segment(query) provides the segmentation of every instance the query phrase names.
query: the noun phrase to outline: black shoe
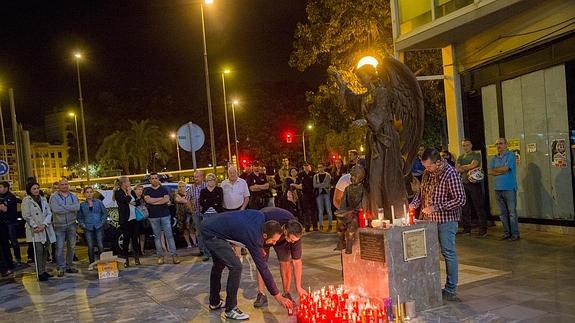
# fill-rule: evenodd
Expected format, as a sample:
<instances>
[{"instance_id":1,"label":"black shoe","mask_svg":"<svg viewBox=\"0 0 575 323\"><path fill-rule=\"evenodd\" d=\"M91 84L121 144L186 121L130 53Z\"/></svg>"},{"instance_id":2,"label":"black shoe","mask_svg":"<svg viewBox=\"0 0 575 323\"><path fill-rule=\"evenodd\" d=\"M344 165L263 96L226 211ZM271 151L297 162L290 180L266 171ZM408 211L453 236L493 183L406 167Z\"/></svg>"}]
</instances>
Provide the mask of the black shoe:
<instances>
[{"instance_id":1,"label":"black shoe","mask_svg":"<svg viewBox=\"0 0 575 323\"><path fill-rule=\"evenodd\" d=\"M520 237L518 236L511 236L509 239L509 241L516 241L520 239Z\"/></svg>"},{"instance_id":2,"label":"black shoe","mask_svg":"<svg viewBox=\"0 0 575 323\"><path fill-rule=\"evenodd\" d=\"M38 277L38 280L41 281L48 281L49 277L45 275L45 273L44 273L42 275L41 273Z\"/></svg>"},{"instance_id":3,"label":"black shoe","mask_svg":"<svg viewBox=\"0 0 575 323\"><path fill-rule=\"evenodd\" d=\"M44 272L43 275L49 278L52 278L54 276L48 273L49 272Z\"/></svg>"},{"instance_id":4,"label":"black shoe","mask_svg":"<svg viewBox=\"0 0 575 323\"><path fill-rule=\"evenodd\" d=\"M508 235L504 235L499 239L502 240L507 240L511 238L512 237Z\"/></svg>"},{"instance_id":5,"label":"black shoe","mask_svg":"<svg viewBox=\"0 0 575 323\"><path fill-rule=\"evenodd\" d=\"M78 261L78 259L76 255L74 255L73 260L74 261Z\"/></svg>"},{"instance_id":6,"label":"black shoe","mask_svg":"<svg viewBox=\"0 0 575 323\"><path fill-rule=\"evenodd\" d=\"M6 270L5 272L1 273L1 277L6 277L13 274L14 273L10 270Z\"/></svg>"},{"instance_id":7,"label":"black shoe","mask_svg":"<svg viewBox=\"0 0 575 323\"><path fill-rule=\"evenodd\" d=\"M480 231L477 237L479 238L483 238L487 237L487 231L482 232Z\"/></svg>"},{"instance_id":8,"label":"black shoe","mask_svg":"<svg viewBox=\"0 0 575 323\"><path fill-rule=\"evenodd\" d=\"M314 232L317 232L318 230L317 226L316 228L315 226L313 229Z\"/></svg>"},{"instance_id":9,"label":"black shoe","mask_svg":"<svg viewBox=\"0 0 575 323\"><path fill-rule=\"evenodd\" d=\"M78 270L75 268L71 267L66 269L66 273L78 273Z\"/></svg>"},{"instance_id":10,"label":"black shoe","mask_svg":"<svg viewBox=\"0 0 575 323\"><path fill-rule=\"evenodd\" d=\"M268 305L268 303L267 296L263 294L258 292L257 297L253 305L256 308L260 308Z\"/></svg>"},{"instance_id":11,"label":"black shoe","mask_svg":"<svg viewBox=\"0 0 575 323\"><path fill-rule=\"evenodd\" d=\"M443 290L442 291L442 296L443 300L453 302L461 302L461 301L456 295L456 294L448 292L449 291Z\"/></svg>"},{"instance_id":12,"label":"black shoe","mask_svg":"<svg viewBox=\"0 0 575 323\"><path fill-rule=\"evenodd\" d=\"M305 231L308 232L310 232L312 230L308 227L306 227Z\"/></svg>"},{"instance_id":13,"label":"black shoe","mask_svg":"<svg viewBox=\"0 0 575 323\"><path fill-rule=\"evenodd\" d=\"M457 235L463 236L470 235L471 233L471 231L469 230L465 230L461 232L456 233L458 234Z\"/></svg>"},{"instance_id":14,"label":"black shoe","mask_svg":"<svg viewBox=\"0 0 575 323\"><path fill-rule=\"evenodd\" d=\"M34 259L28 259L27 262L29 264L31 264L35 262Z\"/></svg>"}]
</instances>

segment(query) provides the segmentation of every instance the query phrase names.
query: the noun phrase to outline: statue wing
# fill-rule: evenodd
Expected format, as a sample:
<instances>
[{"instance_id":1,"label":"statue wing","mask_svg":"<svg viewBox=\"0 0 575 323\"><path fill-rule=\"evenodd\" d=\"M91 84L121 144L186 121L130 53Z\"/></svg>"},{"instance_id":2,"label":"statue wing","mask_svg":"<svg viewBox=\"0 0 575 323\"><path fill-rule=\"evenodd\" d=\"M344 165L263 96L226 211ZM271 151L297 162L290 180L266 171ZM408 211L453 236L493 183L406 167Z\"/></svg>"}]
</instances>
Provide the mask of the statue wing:
<instances>
[{"instance_id":1,"label":"statue wing","mask_svg":"<svg viewBox=\"0 0 575 323\"><path fill-rule=\"evenodd\" d=\"M382 63L378 66L380 78L385 84L389 91L390 101L390 107L394 117L394 124L400 135L400 148L404 160L403 171L405 175L409 174L413 161L416 156L418 148L421 142L423 134L424 110L423 96L415 75L402 63L392 58L385 58Z\"/></svg>"}]
</instances>

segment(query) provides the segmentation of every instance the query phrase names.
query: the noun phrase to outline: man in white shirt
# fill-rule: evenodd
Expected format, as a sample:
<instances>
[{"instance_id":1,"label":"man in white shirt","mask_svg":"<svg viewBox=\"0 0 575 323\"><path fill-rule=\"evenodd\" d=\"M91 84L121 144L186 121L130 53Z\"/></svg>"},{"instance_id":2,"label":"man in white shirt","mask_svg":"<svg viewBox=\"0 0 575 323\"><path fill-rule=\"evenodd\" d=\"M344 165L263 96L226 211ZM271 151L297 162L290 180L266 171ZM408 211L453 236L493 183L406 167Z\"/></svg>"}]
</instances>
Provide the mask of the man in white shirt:
<instances>
[{"instance_id":1,"label":"man in white shirt","mask_svg":"<svg viewBox=\"0 0 575 323\"><path fill-rule=\"evenodd\" d=\"M335 188L333 199L333 203L335 207L339 209L340 208L341 200L342 200L345 189L345 188L351 184L351 174L347 173L342 176L341 176L336 185Z\"/></svg>"},{"instance_id":2,"label":"man in white shirt","mask_svg":"<svg viewBox=\"0 0 575 323\"><path fill-rule=\"evenodd\" d=\"M238 170L233 166L228 167L228 179L225 179L221 184L223 191L223 206L226 211L235 210L245 210L249 202L250 196L250 192L247 183L244 179L238 177Z\"/></svg>"}]
</instances>

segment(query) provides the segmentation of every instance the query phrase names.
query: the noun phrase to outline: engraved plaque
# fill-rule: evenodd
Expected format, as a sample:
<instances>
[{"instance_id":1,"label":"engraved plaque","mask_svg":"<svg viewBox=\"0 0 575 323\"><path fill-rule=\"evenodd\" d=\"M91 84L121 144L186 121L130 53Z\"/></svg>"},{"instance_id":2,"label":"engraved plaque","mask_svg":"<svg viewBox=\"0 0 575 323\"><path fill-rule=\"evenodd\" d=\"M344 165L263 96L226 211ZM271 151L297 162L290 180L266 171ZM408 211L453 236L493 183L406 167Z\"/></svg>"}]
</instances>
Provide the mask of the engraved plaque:
<instances>
[{"instance_id":1,"label":"engraved plaque","mask_svg":"<svg viewBox=\"0 0 575 323\"><path fill-rule=\"evenodd\" d=\"M424 227L419 229L405 231L402 233L403 241L404 261L409 261L421 258L427 257L426 240L426 232Z\"/></svg>"},{"instance_id":2,"label":"engraved plaque","mask_svg":"<svg viewBox=\"0 0 575 323\"><path fill-rule=\"evenodd\" d=\"M361 230L359 233L360 251L360 255L361 259L374 261L381 262L385 262L385 250L383 230Z\"/></svg>"}]
</instances>

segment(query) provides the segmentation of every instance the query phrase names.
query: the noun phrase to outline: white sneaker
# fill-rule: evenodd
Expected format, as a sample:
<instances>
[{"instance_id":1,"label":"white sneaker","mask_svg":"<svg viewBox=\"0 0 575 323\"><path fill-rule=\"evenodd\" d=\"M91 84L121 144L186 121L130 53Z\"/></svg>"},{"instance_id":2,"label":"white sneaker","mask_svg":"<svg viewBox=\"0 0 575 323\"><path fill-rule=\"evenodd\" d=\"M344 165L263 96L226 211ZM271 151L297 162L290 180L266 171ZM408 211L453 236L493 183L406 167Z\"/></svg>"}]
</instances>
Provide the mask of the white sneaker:
<instances>
[{"instance_id":1,"label":"white sneaker","mask_svg":"<svg viewBox=\"0 0 575 323\"><path fill-rule=\"evenodd\" d=\"M90 264L88 267L88 271L93 271L94 269L93 265Z\"/></svg>"},{"instance_id":2,"label":"white sneaker","mask_svg":"<svg viewBox=\"0 0 575 323\"><path fill-rule=\"evenodd\" d=\"M230 319L241 320L245 320L249 319L249 315L245 313L244 313L237 307L233 309L225 312L225 317Z\"/></svg>"}]
</instances>

